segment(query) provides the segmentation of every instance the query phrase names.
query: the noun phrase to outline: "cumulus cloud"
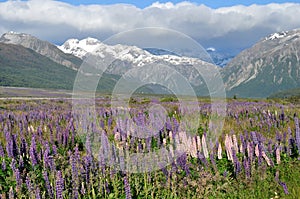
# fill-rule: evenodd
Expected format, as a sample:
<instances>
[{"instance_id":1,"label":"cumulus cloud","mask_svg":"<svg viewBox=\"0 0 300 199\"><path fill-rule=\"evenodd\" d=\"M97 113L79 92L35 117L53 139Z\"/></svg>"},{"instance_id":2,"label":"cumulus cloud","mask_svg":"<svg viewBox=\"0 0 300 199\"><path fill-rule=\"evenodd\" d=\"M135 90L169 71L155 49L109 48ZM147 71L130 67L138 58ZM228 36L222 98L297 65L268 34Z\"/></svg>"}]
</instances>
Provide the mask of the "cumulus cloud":
<instances>
[{"instance_id":1,"label":"cumulus cloud","mask_svg":"<svg viewBox=\"0 0 300 199\"><path fill-rule=\"evenodd\" d=\"M44 1L37 0L25 1L16 1L15 0L0 3L0 34L10 30L29 33L41 38L47 40L57 43L61 43L68 38L73 37L81 38L88 36L96 37L102 40L113 34L124 31L136 28L149 27L164 27L176 30L184 33L190 36L204 45L224 49L241 49L249 46L259 39L270 33L284 30L288 30L300 27L300 4L291 3L227 7L215 9L210 8L206 6L187 2L183 2L176 4L170 3L154 3L150 6L143 9L138 8L132 5L125 4L105 5L84 5L76 6L65 3L50 0Z\"/></svg>"}]
</instances>

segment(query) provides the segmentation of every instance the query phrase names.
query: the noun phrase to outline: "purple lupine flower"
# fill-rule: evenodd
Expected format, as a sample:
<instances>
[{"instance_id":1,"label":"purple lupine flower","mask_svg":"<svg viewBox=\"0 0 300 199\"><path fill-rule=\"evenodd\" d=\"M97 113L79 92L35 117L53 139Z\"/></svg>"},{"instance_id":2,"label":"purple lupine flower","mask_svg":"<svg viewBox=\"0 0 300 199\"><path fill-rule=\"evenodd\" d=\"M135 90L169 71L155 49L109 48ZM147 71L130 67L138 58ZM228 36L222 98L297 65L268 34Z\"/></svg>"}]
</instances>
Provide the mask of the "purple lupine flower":
<instances>
[{"instance_id":1,"label":"purple lupine flower","mask_svg":"<svg viewBox=\"0 0 300 199\"><path fill-rule=\"evenodd\" d=\"M17 167L17 170L16 168L14 172L17 184L17 190L21 190L22 183L22 179L21 178L19 169Z\"/></svg>"},{"instance_id":2,"label":"purple lupine flower","mask_svg":"<svg viewBox=\"0 0 300 199\"><path fill-rule=\"evenodd\" d=\"M72 182L73 186L72 190L73 194L73 198L78 198L78 173L77 162L76 157L73 156L75 155L71 155L70 160L71 167L72 173Z\"/></svg>"},{"instance_id":3,"label":"purple lupine flower","mask_svg":"<svg viewBox=\"0 0 300 199\"><path fill-rule=\"evenodd\" d=\"M291 128L289 126L288 131L288 138L289 136L288 141L288 154L291 155L292 155L292 151L294 140L292 134Z\"/></svg>"},{"instance_id":4,"label":"purple lupine flower","mask_svg":"<svg viewBox=\"0 0 300 199\"><path fill-rule=\"evenodd\" d=\"M279 182L279 183L283 188L286 195L288 195L289 194L288 189L285 183L283 182Z\"/></svg>"},{"instance_id":5,"label":"purple lupine flower","mask_svg":"<svg viewBox=\"0 0 300 199\"><path fill-rule=\"evenodd\" d=\"M228 174L226 170L223 172L223 176L226 177L227 177Z\"/></svg>"},{"instance_id":6,"label":"purple lupine flower","mask_svg":"<svg viewBox=\"0 0 300 199\"><path fill-rule=\"evenodd\" d=\"M40 192L40 191L39 187L36 187L35 192L35 198L37 199L41 199Z\"/></svg>"},{"instance_id":7,"label":"purple lupine flower","mask_svg":"<svg viewBox=\"0 0 300 199\"><path fill-rule=\"evenodd\" d=\"M48 176L47 171L43 171L43 177L45 181L45 184L48 196L50 197L48 198L54 198L52 186L51 186Z\"/></svg>"},{"instance_id":8,"label":"purple lupine flower","mask_svg":"<svg viewBox=\"0 0 300 199\"><path fill-rule=\"evenodd\" d=\"M29 175L27 174L25 181L28 192L28 193L32 193L33 189Z\"/></svg>"},{"instance_id":9,"label":"purple lupine flower","mask_svg":"<svg viewBox=\"0 0 300 199\"><path fill-rule=\"evenodd\" d=\"M198 152L197 157L198 155L198 158L202 164L206 167L207 167L208 163L202 152Z\"/></svg>"},{"instance_id":10,"label":"purple lupine flower","mask_svg":"<svg viewBox=\"0 0 300 199\"><path fill-rule=\"evenodd\" d=\"M247 158L245 156L244 158L243 165L244 167L246 178L250 178L251 174L251 170L249 162Z\"/></svg>"},{"instance_id":11,"label":"purple lupine flower","mask_svg":"<svg viewBox=\"0 0 300 199\"><path fill-rule=\"evenodd\" d=\"M186 172L186 175L190 175L188 174L190 173L189 168L187 164L187 155L185 152L180 156L178 157L176 161L179 166Z\"/></svg>"},{"instance_id":12,"label":"purple lupine flower","mask_svg":"<svg viewBox=\"0 0 300 199\"><path fill-rule=\"evenodd\" d=\"M84 159L85 173L85 178L87 185L89 185L90 179L91 166L91 162L89 156L86 156Z\"/></svg>"},{"instance_id":13,"label":"purple lupine flower","mask_svg":"<svg viewBox=\"0 0 300 199\"><path fill-rule=\"evenodd\" d=\"M64 129L63 136L63 145L66 146L67 146L69 138L69 130L68 127L65 131Z\"/></svg>"},{"instance_id":14,"label":"purple lupine flower","mask_svg":"<svg viewBox=\"0 0 300 199\"><path fill-rule=\"evenodd\" d=\"M253 141L255 145L258 144L258 140L257 137L256 132L253 131L250 133Z\"/></svg>"},{"instance_id":15,"label":"purple lupine flower","mask_svg":"<svg viewBox=\"0 0 300 199\"><path fill-rule=\"evenodd\" d=\"M124 178L124 185L125 189L126 199L131 199L132 198L131 195L130 185L128 181L127 175L125 175Z\"/></svg>"},{"instance_id":16,"label":"purple lupine flower","mask_svg":"<svg viewBox=\"0 0 300 199\"><path fill-rule=\"evenodd\" d=\"M160 164L160 167L162 171L166 178L166 182L167 180L168 182L169 174L168 170L167 170L165 165Z\"/></svg>"},{"instance_id":17,"label":"purple lupine flower","mask_svg":"<svg viewBox=\"0 0 300 199\"><path fill-rule=\"evenodd\" d=\"M62 194L64 187L64 180L63 180L61 171L57 171L56 176L56 198L59 199L63 199L63 192Z\"/></svg>"},{"instance_id":18,"label":"purple lupine flower","mask_svg":"<svg viewBox=\"0 0 300 199\"><path fill-rule=\"evenodd\" d=\"M105 182L105 190L107 194L110 194L111 191L110 191L108 182L106 180Z\"/></svg>"},{"instance_id":19,"label":"purple lupine flower","mask_svg":"<svg viewBox=\"0 0 300 199\"><path fill-rule=\"evenodd\" d=\"M38 163L37 159L37 155L36 146L35 138L33 135L29 151L31 162L33 166L37 165Z\"/></svg>"},{"instance_id":20,"label":"purple lupine flower","mask_svg":"<svg viewBox=\"0 0 300 199\"><path fill-rule=\"evenodd\" d=\"M287 138L287 132L284 132L283 137L283 142L285 145Z\"/></svg>"},{"instance_id":21,"label":"purple lupine flower","mask_svg":"<svg viewBox=\"0 0 300 199\"><path fill-rule=\"evenodd\" d=\"M262 145L260 144L258 144L258 151L259 149L258 158L258 165L261 165L262 161L262 153L263 155L262 150Z\"/></svg>"},{"instance_id":22,"label":"purple lupine flower","mask_svg":"<svg viewBox=\"0 0 300 199\"><path fill-rule=\"evenodd\" d=\"M235 148L234 147L230 148L232 149L232 156L235 170L236 177L237 176L241 169L241 166L236 154Z\"/></svg>"},{"instance_id":23,"label":"purple lupine flower","mask_svg":"<svg viewBox=\"0 0 300 199\"><path fill-rule=\"evenodd\" d=\"M47 142L43 145L45 145L45 149L43 155L44 168L45 167L51 166L49 165L51 164L50 161L49 156L50 152L50 148Z\"/></svg>"},{"instance_id":24,"label":"purple lupine flower","mask_svg":"<svg viewBox=\"0 0 300 199\"><path fill-rule=\"evenodd\" d=\"M21 140L20 153L23 157L24 156L27 154L27 143L25 139L26 138L22 138Z\"/></svg>"},{"instance_id":25,"label":"purple lupine flower","mask_svg":"<svg viewBox=\"0 0 300 199\"><path fill-rule=\"evenodd\" d=\"M299 156L300 154L300 134L299 121L297 117L294 118L294 119L296 130L296 143L298 150Z\"/></svg>"},{"instance_id":26,"label":"purple lupine flower","mask_svg":"<svg viewBox=\"0 0 300 199\"><path fill-rule=\"evenodd\" d=\"M2 164L1 166L3 171L7 170L6 169L6 163L5 159L3 159Z\"/></svg>"},{"instance_id":27,"label":"purple lupine flower","mask_svg":"<svg viewBox=\"0 0 300 199\"><path fill-rule=\"evenodd\" d=\"M12 159L12 161L10 165L13 171L17 170L16 169L16 160L14 159Z\"/></svg>"},{"instance_id":28,"label":"purple lupine flower","mask_svg":"<svg viewBox=\"0 0 300 199\"><path fill-rule=\"evenodd\" d=\"M210 159L214 170L216 171L214 172L217 172L217 168L216 164L213 153L210 154Z\"/></svg>"},{"instance_id":29,"label":"purple lupine flower","mask_svg":"<svg viewBox=\"0 0 300 199\"><path fill-rule=\"evenodd\" d=\"M20 156L19 161L19 167L21 171L24 167L24 161L22 156Z\"/></svg>"},{"instance_id":30,"label":"purple lupine flower","mask_svg":"<svg viewBox=\"0 0 300 199\"><path fill-rule=\"evenodd\" d=\"M5 157L5 155L1 142L0 145L0 157Z\"/></svg>"},{"instance_id":31,"label":"purple lupine flower","mask_svg":"<svg viewBox=\"0 0 300 199\"><path fill-rule=\"evenodd\" d=\"M53 145L52 146L52 151L53 155L56 155L57 153L57 148L55 144Z\"/></svg>"},{"instance_id":32,"label":"purple lupine flower","mask_svg":"<svg viewBox=\"0 0 300 199\"><path fill-rule=\"evenodd\" d=\"M13 145L12 141L13 142L11 138L11 136L8 130L6 128L3 130L7 132L5 132L6 145L6 149L8 157L12 158L14 157L13 154Z\"/></svg>"},{"instance_id":33,"label":"purple lupine flower","mask_svg":"<svg viewBox=\"0 0 300 199\"><path fill-rule=\"evenodd\" d=\"M108 128L109 127L113 126L112 125L112 121L113 121L111 117L109 117L107 121Z\"/></svg>"}]
</instances>

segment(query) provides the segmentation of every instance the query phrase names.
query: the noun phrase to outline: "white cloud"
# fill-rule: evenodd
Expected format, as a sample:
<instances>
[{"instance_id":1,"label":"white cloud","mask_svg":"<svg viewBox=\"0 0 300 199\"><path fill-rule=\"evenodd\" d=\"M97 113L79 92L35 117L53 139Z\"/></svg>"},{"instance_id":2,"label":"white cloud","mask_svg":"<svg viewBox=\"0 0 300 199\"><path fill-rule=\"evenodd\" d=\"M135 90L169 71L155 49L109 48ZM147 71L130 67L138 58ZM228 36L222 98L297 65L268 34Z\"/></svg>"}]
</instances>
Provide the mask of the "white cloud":
<instances>
[{"instance_id":1,"label":"white cloud","mask_svg":"<svg viewBox=\"0 0 300 199\"><path fill-rule=\"evenodd\" d=\"M131 5L122 4L110 5L86 5L74 6L69 4L56 1L46 0L48 1L31 0L33 1L9 1L0 3L0 33L11 30L30 33L38 37L55 42L61 42L70 37L79 37L92 36L104 39L112 34L135 28L154 26L170 28L184 33L205 44L223 48L243 48L253 43L267 34L278 31L292 29L300 27L300 4L287 3L283 4L254 5L248 6L236 6L216 9L212 9L203 5L186 2L176 4L170 3L154 3L147 8L141 9Z\"/></svg>"}]
</instances>

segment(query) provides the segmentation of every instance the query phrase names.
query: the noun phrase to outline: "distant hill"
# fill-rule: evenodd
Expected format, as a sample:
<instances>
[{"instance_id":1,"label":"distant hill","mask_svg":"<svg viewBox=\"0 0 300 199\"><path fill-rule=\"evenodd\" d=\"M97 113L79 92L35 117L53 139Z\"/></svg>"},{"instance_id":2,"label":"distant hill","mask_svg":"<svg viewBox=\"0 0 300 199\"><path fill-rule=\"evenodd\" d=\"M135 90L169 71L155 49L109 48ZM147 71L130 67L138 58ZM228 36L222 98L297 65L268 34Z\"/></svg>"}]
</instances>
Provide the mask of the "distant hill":
<instances>
[{"instance_id":1,"label":"distant hill","mask_svg":"<svg viewBox=\"0 0 300 199\"><path fill-rule=\"evenodd\" d=\"M295 98L293 97L298 98L300 98L300 88L295 88L297 89L291 89L278 92L274 93L269 96L269 98Z\"/></svg>"}]
</instances>

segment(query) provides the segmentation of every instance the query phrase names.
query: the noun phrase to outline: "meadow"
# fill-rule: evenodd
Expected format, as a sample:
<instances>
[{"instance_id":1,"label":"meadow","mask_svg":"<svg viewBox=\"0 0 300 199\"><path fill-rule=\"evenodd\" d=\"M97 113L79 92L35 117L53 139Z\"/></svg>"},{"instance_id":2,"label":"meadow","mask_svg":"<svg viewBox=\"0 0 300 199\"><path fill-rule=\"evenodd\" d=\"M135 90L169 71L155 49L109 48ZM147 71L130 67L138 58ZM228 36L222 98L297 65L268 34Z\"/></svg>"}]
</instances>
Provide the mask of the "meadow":
<instances>
[{"instance_id":1,"label":"meadow","mask_svg":"<svg viewBox=\"0 0 300 199\"><path fill-rule=\"evenodd\" d=\"M0 198L53 198L57 199L70 198L127 198L282 198L299 198L300 188L300 134L299 125L300 105L286 101L262 100L228 100L226 115L223 128L219 137L215 140L209 139L209 119L212 114L209 99L199 99L200 111L191 113L191 121L195 113L199 118L199 125L197 129L179 128L184 112L179 107L179 102L171 97L160 98L147 96L134 98L130 102L130 114L139 129L133 129L127 118L116 119L116 111L110 108L110 98L96 99L96 120L86 124L87 134L83 136L81 127L72 113L72 106L71 99L31 100L21 100L9 99L0 101ZM145 154L157 151L163 147L167 148L170 164L165 165L147 172L131 172L130 168L124 169L124 159L128 153L138 153ZM146 138L136 138L131 131L149 131L149 128L145 128L151 115L147 109L152 104L159 104L165 108L167 117L162 127L157 134ZM91 135L105 136L105 142L101 141L98 147L92 144ZM176 155L176 149L184 149L182 153ZM112 161L120 164L116 165L106 164ZM112 151L110 156L104 156L108 151ZM187 134L186 129L194 133ZM151 126L155 128L156 123Z\"/></svg>"}]
</instances>

